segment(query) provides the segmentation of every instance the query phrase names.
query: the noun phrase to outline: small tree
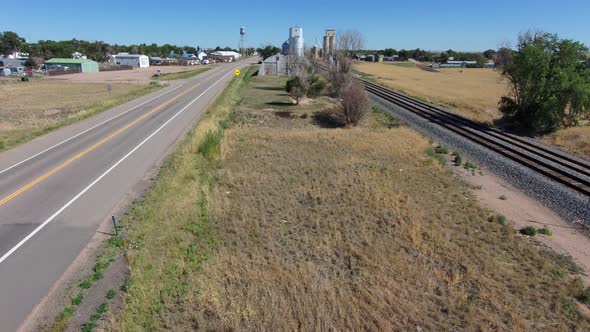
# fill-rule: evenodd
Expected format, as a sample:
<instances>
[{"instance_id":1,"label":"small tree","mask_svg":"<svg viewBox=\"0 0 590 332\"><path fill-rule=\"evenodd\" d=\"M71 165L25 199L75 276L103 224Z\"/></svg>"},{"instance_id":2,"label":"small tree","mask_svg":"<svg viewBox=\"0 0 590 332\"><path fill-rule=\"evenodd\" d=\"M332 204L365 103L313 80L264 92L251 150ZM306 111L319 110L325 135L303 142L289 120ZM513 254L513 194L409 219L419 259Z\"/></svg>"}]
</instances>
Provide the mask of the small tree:
<instances>
[{"instance_id":1,"label":"small tree","mask_svg":"<svg viewBox=\"0 0 590 332\"><path fill-rule=\"evenodd\" d=\"M308 79L308 86L307 97L312 98L316 98L320 96L326 85L319 75L310 75Z\"/></svg>"},{"instance_id":2,"label":"small tree","mask_svg":"<svg viewBox=\"0 0 590 332\"><path fill-rule=\"evenodd\" d=\"M500 101L500 110L507 119L511 120L520 127L540 133L550 132L563 127L576 125L578 120L583 117L588 117L590 113L590 70L585 63L587 48L580 43L569 40L559 39L557 35L540 32L528 32L519 36L518 51L514 53L512 61L508 61L503 67L503 75L509 82L509 95L503 97Z\"/></svg>"},{"instance_id":3,"label":"small tree","mask_svg":"<svg viewBox=\"0 0 590 332\"><path fill-rule=\"evenodd\" d=\"M340 112L343 119L347 126L355 126L367 115L370 105L368 97L361 82L352 82L343 90L342 94Z\"/></svg>"},{"instance_id":4,"label":"small tree","mask_svg":"<svg viewBox=\"0 0 590 332\"><path fill-rule=\"evenodd\" d=\"M307 91L307 88L305 82L298 76L292 76L287 80L286 85L286 91L289 95L289 96L295 100L297 105L298 105L299 101L299 99L306 95Z\"/></svg>"}]
</instances>

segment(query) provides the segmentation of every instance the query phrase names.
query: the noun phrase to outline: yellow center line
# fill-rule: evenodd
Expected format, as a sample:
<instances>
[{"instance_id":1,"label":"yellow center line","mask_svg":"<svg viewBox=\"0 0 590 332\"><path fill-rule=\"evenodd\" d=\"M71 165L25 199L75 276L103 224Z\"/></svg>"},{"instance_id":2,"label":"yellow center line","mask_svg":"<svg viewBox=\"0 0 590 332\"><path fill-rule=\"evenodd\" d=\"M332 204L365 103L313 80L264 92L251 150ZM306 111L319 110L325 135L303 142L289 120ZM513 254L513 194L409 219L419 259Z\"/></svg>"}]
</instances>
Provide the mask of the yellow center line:
<instances>
[{"instance_id":1,"label":"yellow center line","mask_svg":"<svg viewBox=\"0 0 590 332\"><path fill-rule=\"evenodd\" d=\"M0 206L1 206L35 186L57 172L104 144L119 135L123 132L149 116L162 109L182 96L195 89L197 87L186 90L167 101L163 103L131 122L117 130L88 148L72 157L58 166L37 178L1 200L0 201Z\"/></svg>"}]
</instances>

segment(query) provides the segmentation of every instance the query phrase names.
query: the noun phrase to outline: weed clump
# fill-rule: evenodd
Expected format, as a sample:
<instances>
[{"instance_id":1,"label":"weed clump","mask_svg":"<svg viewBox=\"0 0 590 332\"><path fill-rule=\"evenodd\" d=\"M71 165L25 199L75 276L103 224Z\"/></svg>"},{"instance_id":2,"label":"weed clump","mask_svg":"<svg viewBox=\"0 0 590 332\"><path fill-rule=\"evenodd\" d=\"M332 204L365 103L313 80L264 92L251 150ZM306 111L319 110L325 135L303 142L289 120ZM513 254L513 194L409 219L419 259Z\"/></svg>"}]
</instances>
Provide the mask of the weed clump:
<instances>
[{"instance_id":1,"label":"weed clump","mask_svg":"<svg viewBox=\"0 0 590 332\"><path fill-rule=\"evenodd\" d=\"M445 155L449 153L449 151L447 147L443 145L440 145L435 148L435 152L438 154L442 154Z\"/></svg>"},{"instance_id":2,"label":"weed clump","mask_svg":"<svg viewBox=\"0 0 590 332\"><path fill-rule=\"evenodd\" d=\"M544 235L548 236L552 236L552 231L550 230L545 226L546 227L540 228L538 229L538 233Z\"/></svg>"},{"instance_id":3,"label":"weed clump","mask_svg":"<svg viewBox=\"0 0 590 332\"><path fill-rule=\"evenodd\" d=\"M459 151L455 151L453 154L455 158L454 159L454 164L455 166L459 166L461 165L463 161L461 153Z\"/></svg>"},{"instance_id":4,"label":"weed clump","mask_svg":"<svg viewBox=\"0 0 590 332\"><path fill-rule=\"evenodd\" d=\"M524 235L532 237L536 235L537 234L537 230L535 227L531 226L527 226L525 227L520 229L519 232Z\"/></svg>"},{"instance_id":5,"label":"weed clump","mask_svg":"<svg viewBox=\"0 0 590 332\"><path fill-rule=\"evenodd\" d=\"M217 129L218 130L212 130L208 131L201 143L200 143L198 148L198 152L202 154L206 159L211 160L215 158L220 153L221 143L222 138L223 134L221 130Z\"/></svg>"},{"instance_id":6,"label":"weed clump","mask_svg":"<svg viewBox=\"0 0 590 332\"><path fill-rule=\"evenodd\" d=\"M487 220L490 222L495 222L501 225L506 225L507 219L504 215L500 214L496 214L498 215L493 215Z\"/></svg>"}]
</instances>

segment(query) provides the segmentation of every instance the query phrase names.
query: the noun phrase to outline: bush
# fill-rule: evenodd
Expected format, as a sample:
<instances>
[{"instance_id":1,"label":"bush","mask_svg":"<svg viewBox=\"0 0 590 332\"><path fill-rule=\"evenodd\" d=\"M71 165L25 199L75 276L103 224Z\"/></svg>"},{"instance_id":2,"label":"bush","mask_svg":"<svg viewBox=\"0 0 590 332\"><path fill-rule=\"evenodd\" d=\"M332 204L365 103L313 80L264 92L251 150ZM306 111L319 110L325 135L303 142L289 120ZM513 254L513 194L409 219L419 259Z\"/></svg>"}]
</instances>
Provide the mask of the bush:
<instances>
[{"instance_id":1,"label":"bush","mask_svg":"<svg viewBox=\"0 0 590 332\"><path fill-rule=\"evenodd\" d=\"M459 166L461 165L463 161L461 153L457 151L454 152L455 159L454 157L454 162L455 166Z\"/></svg>"},{"instance_id":2,"label":"bush","mask_svg":"<svg viewBox=\"0 0 590 332\"><path fill-rule=\"evenodd\" d=\"M491 222L496 222L501 225L506 225L507 219L506 217L500 214L496 214L498 215L493 215L489 217L488 221Z\"/></svg>"},{"instance_id":3,"label":"bush","mask_svg":"<svg viewBox=\"0 0 590 332\"><path fill-rule=\"evenodd\" d=\"M308 80L308 84L307 97L311 98L315 98L319 97L325 88L326 87L326 83L322 80L320 76L316 75L311 75Z\"/></svg>"},{"instance_id":4,"label":"bush","mask_svg":"<svg viewBox=\"0 0 590 332\"><path fill-rule=\"evenodd\" d=\"M308 118L308 114L306 113L303 114L299 117L302 119L307 119Z\"/></svg>"},{"instance_id":5,"label":"bush","mask_svg":"<svg viewBox=\"0 0 590 332\"><path fill-rule=\"evenodd\" d=\"M531 236L531 237L536 235L537 234L537 230L536 228L531 226L527 226L527 227L522 228L518 231L522 234L527 236Z\"/></svg>"},{"instance_id":6,"label":"bush","mask_svg":"<svg viewBox=\"0 0 590 332\"><path fill-rule=\"evenodd\" d=\"M289 96L295 100L297 105L299 103L299 99L306 95L307 89L307 88L303 80L298 76L293 76L287 80L285 89Z\"/></svg>"},{"instance_id":7,"label":"bush","mask_svg":"<svg viewBox=\"0 0 590 332\"><path fill-rule=\"evenodd\" d=\"M464 168L469 170L470 169L474 170L477 169L477 165L474 163L470 161L467 161L464 166Z\"/></svg>"},{"instance_id":8,"label":"bush","mask_svg":"<svg viewBox=\"0 0 590 332\"><path fill-rule=\"evenodd\" d=\"M203 140L199 145L198 150L204 157L210 160L214 159L218 155L220 151L221 144L221 140L223 135L223 131L219 130L212 130L208 131Z\"/></svg>"},{"instance_id":9,"label":"bush","mask_svg":"<svg viewBox=\"0 0 590 332\"><path fill-rule=\"evenodd\" d=\"M356 82L349 85L342 93L340 112L345 123L349 126L356 126L368 113L370 105L366 92L361 84Z\"/></svg>"},{"instance_id":10,"label":"bush","mask_svg":"<svg viewBox=\"0 0 590 332\"><path fill-rule=\"evenodd\" d=\"M435 152L439 154L448 154L449 152L448 148L446 146L440 145L435 148Z\"/></svg>"},{"instance_id":11,"label":"bush","mask_svg":"<svg viewBox=\"0 0 590 332\"><path fill-rule=\"evenodd\" d=\"M540 228L538 229L538 233L544 235L548 236L552 236L552 234L551 230L549 230L546 226L542 228Z\"/></svg>"}]
</instances>

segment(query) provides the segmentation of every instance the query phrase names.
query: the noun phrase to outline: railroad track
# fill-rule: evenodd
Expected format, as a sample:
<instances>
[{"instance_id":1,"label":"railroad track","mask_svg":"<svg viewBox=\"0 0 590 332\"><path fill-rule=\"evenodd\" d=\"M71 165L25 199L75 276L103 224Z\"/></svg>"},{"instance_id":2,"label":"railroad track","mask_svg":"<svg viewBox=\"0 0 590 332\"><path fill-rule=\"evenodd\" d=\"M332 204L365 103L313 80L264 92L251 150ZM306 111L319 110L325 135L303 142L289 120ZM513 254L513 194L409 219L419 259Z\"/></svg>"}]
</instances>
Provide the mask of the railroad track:
<instances>
[{"instance_id":1,"label":"railroad track","mask_svg":"<svg viewBox=\"0 0 590 332\"><path fill-rule=\"evenodd\" d=\"M534 143L515 135L467 119L443 109L408 96L360 78L354 79L363 84L367 92L379 97L419 116L471 141L476 143L566 186L583 195L590 197L590 162L575 158L564 152L544 146L539 143ZM327 70L327 66L315 64L323 71Z\"/></svg>"}]
</instances>

